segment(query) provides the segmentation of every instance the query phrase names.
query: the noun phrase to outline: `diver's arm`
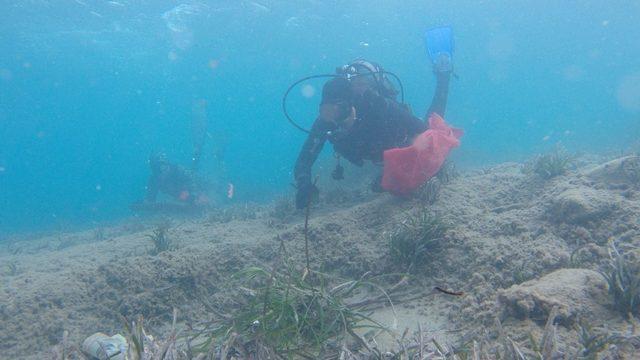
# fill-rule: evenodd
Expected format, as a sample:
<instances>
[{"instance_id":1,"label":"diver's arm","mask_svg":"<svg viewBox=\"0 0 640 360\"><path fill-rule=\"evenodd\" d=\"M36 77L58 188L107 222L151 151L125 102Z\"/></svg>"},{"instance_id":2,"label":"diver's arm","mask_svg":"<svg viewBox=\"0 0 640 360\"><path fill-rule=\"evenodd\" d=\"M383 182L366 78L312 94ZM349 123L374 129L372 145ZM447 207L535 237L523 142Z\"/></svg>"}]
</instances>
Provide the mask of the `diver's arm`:
<instances>
[{"instance_id":1,"label":"diver's arm","mask_svg":"<svg viewBox=\"0 0 640 360\"><path fill-rule=\"evenodd\" d=\"M304 186L311 183L311 169L321 151L326 140L326 135L320 130L321 126L317 125L322 120L318 119L314 125L305 142L298 156L294 170L294 177L298 186Z\"/></svg>"},{"instance_id":2,"label":"diver's arm","mask_svg":"<svg viewBox=\"0 0 640 360\"><path fill-rule=\"evenodd\" d=\"M428 119L431 114L435 113L444 118L446 108L451 71L439 71L435 71L437 81L435 93L433 97L431 105L428 110L426 118Z\"/></svg>"},{"instance_id":3,"label":"diver's arm","mask_svg":"<svg viewBox=\"0 0 640 360\"><path fill-rule=\"evenodd\" d=\"M296 194L296 208L301 209L307 207L315 196L319 193L317 188L311 179L311 170L314 163L317 159L327 138L327 128L326 124L322 118L318 118L314 124L299 154L294 170L297 191ZM322 104L321 108L326 106Z\"/></svg>"},{"instance_id":4,"label":"diver's arm","mask_svg":"<svg viewBox=\"0 0 640 360\"><path fill-rule=\"evenodd\" d=\"M334 129L334 125L339 118L345 114L344 105L331 103L322 103L319 109L319 116L314 123L298 157L294 170L294 175L297 185L305 184L303 182L311 183L311 169L322 149L326 141L328 132Z\"/></svg>"}]
</instances>

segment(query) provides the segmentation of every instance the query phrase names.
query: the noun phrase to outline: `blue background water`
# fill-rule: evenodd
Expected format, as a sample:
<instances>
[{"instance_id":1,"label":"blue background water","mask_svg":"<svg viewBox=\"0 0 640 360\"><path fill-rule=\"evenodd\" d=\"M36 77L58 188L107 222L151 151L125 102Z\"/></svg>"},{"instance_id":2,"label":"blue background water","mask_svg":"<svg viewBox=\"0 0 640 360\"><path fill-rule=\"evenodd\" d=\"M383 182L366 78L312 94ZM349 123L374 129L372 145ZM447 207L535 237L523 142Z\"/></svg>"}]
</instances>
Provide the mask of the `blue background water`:
<instances>
[{"instance_id":1,"label":"blue background water","mask_svg":"<svg viewBox=\"0 0 640 360\"><path fill-rule=\"evenodd\" d=\"M431 99L434 83L421 37L426 28L443 24L454 25L456 37L455 69L460 78L452 84L447 120L467 131L461 147L455 152L458 163L469 166L521 159L560 144L571 150L598 152L627 150L640 136L640 26L640 3L636 1L275 1L107 1L83 0L2 2L0 14L0 233L116 219L129 215L128 204L142 198L148 172L146 158L155 149L165 149L171 160L187 165L192 151L193 103L206 99L209 138L203 160L205 171L220 183L234 182L238 201L260 201L290 190L291 169L304 136L286 123L280 111L281 94L293 80L310 74L329 72L359 55L377 61L403 78L407 100L421 117ZM306 99L297 88L290 99L292 111L306 126L312 122L322 83L314 82L315 96ZM224 176L211 155L223 141L226 145Z\"/></svg>"}]
</instances>

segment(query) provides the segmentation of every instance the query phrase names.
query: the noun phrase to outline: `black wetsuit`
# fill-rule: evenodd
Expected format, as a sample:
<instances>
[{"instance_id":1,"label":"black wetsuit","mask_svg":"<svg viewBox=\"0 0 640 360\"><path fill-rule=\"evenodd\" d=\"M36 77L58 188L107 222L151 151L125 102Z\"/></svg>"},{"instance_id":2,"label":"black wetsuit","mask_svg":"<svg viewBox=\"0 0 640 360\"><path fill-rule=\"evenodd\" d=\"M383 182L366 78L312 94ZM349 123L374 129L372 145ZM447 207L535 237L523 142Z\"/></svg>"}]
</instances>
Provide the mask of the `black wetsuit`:
<instances>
[{"instance_id":1,"label":"black wetsuit","mask_svg":"<svg viewBox=\"0 0 640 360\"><path fill-rule=\"evenodd\" d=\"M383 96L372 90L367 90L360 96L353 96L347 80L343 78L336 78L329 81L324 85L321 106L325 104L338 105L347 109L354 107L357 115L356 120L351 128L343 132L332 122L326 121L319 117L314 123L310 133L303 146L295 165L294 174L299 189L309 184L311 180L311 169L318 156L327 140L332 143L336 152L344 157L355 165L361 166L366 159L375 162L382 162L384 151L396 147L402 147L410 145L415 136L427 130L427 124L412 114L408 107L392 99ZM427 116L434 112L444 117L446 106L450 73L437 73L437 82L436 91L429 109Z\"/></svg>"},{"instance_id":2,"label":"black wetsuit","mask_svg":"<svg viewBox=\"0 0 640 360\"><path fill-rule=\"evenodd\" d=\"M190 203L194 202L196 198L196 192L195 185L192 174L181 166L170 164L166 171L153 172L148 181L146 198L144 199L148 202L155 202L158 193L162 192L178 200Z\"/></svg>"}]
</instances>

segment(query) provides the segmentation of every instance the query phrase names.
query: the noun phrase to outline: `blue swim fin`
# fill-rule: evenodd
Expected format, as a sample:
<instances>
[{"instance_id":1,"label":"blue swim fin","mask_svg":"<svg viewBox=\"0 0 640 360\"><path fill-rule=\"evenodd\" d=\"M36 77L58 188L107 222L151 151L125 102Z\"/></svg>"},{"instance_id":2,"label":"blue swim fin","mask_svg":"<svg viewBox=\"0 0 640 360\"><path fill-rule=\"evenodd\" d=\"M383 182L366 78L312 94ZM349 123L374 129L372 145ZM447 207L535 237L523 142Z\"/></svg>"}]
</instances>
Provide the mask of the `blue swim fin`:
<instances>
[{"instance_id":1,"label":"blue swim fin","mask_svg":"<svg viewBox=\"0 0 640 360\"><path fill-rule=\"evenodd\" d=\"M453 28L449 26L443 26L441 27L437 27L427 30L425 34L425 43L430 61L435 65L437 64L442 54L448 57L451 62L454 50Z\"/></svg>"}]
</instances>

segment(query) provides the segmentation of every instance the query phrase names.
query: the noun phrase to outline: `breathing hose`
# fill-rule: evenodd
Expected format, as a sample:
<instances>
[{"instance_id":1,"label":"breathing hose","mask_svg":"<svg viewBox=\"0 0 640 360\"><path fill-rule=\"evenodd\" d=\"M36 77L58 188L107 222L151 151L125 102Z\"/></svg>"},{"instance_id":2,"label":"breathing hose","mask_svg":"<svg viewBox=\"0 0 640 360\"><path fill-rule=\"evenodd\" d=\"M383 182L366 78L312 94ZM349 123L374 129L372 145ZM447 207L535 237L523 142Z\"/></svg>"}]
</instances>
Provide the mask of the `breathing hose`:
<instances>
[{"instance_id":1,"label":"breathing hose","mask_svg":"<svg viewBox=\"0 0 640 360\"><path fill-rule=\"evenodd\" d=\"M285 116L290 123L296 128L301 131L306 133L310 133L310 130L306 129L294 121L294 120L290 115L287 108L287 99L291 91L298 85L303 82L314 79L321 78L345 78L345 74L319 74L305 77L298 80L291 84L285 92L282 98L282 109ZM404 90L403 85L399 77L395 74L391 72L385 70L373 73L351 75L346 78L348 79L359 76L366 76L378 74L387 74L392 76L396 81L400 89L401 101L404 104Z\"/></svg>"}]
</instances>

